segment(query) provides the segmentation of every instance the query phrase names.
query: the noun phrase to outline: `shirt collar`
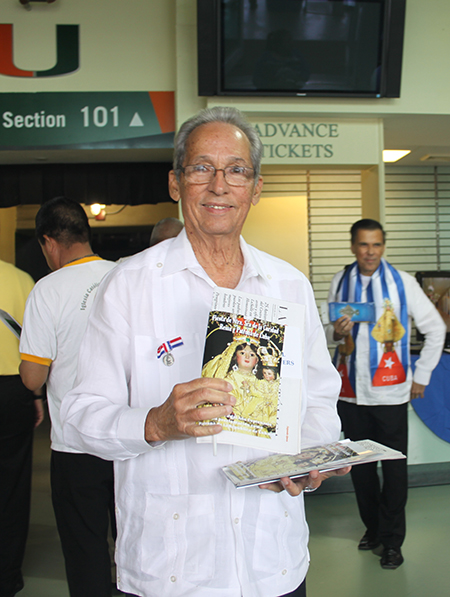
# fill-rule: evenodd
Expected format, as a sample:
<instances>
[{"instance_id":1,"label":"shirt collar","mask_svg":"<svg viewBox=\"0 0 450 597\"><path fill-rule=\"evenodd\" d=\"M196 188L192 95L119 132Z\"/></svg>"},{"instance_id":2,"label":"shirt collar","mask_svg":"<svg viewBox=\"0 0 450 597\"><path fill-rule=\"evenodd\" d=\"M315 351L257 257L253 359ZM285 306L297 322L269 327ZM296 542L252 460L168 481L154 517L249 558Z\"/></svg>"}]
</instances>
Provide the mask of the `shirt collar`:
<instances>
[{"instance_id":1,"label":"shirt collar","mask_svg":"<svg viewBox=\"0 0 450 597\"><path fill-rule=\"evenodd\" d=\"M163 266L163 275L170 275L186 269L206 280L210 284L214 286L214 284L198 262L184 228L173 241L168 249ZM240 245L244 260L244 265L240 283L252 277L260 276L265 282L267 277L258 261L249 246L241 235L240 240Z\"/></svg>"},{"instance_id":2,"label":"shirt collar","mask_svg":"<svg viewBox=\"0 0 450 597\"><path fill-rule=\"evenodd\" d=\"M62 268L85 263L99 260L103 259L97 255L90 255L92 256L88 256L77 259L74 260L69 262L62 266Z\"/></svg>"}]
</instances>

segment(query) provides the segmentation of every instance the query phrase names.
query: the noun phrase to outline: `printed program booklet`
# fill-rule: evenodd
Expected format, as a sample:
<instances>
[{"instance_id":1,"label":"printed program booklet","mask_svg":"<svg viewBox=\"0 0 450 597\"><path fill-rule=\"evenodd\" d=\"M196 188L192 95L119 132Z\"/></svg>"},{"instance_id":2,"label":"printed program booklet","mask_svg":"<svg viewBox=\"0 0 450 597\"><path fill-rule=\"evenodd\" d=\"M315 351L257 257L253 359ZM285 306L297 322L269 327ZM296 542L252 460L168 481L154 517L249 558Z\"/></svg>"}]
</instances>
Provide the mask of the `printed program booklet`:
<instances>
[{"instance_id":1,"label":"printed program booklet","mask_svg":"<svg viewBox=\"0 0 450 597\"><path fill-rule=\"evenodd\" d=\"M266 457L245 462L239 462L223 467L223 471L230 481L238 488L254 486L264 483L277 481L284 477L296 478L306 476L311 470L317 470L325 472L349 466L382 460L402 459L407 458L400 452L392 449L371 440L362 440L355 442L346 439L326 445L306 449L295 455L275 454Z\"/></svg>"},{"instance_id":2,"label":"printed program booklet","mask_svg":"<svg viewBox=\"0 0 450 597\"><path fill-rule=\"evenodd\" d=\"M204 353L202 376L225 379L231 383L236 402L232 415L212 421L222 424L223 431L215 436L196 439L201 443L231 444L276 452L294 454L300 450L300 422L303 364L305 306L284 301L221 288L215 288L212 307L210 311ZM201 424L212 424L210 419Z\"/></svg>"},{"instance_id":3,"label":"printed program booklet","mask_svg":"<svg viewBox=\"0 0 450 597\"><path fill-rule=\"evenodd\" d=\"M17 338L20 339L21 330L22 328L20 324L7 312L1 309L0 310L0 319Z\"/></svg>"}]
</instances>

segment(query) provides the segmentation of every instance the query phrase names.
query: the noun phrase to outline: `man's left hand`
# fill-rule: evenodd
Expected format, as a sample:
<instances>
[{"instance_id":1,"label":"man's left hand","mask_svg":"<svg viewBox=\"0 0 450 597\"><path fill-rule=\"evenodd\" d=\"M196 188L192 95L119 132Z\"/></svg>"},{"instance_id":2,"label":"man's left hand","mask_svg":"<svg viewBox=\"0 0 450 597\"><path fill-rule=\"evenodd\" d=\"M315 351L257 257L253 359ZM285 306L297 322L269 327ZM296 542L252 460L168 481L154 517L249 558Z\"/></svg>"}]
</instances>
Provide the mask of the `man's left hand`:
<instances>
[{"instance_id":1,"label":"man's left hand","mask_svg":"<svg viewBox=\"0 0 450 597\"><path fill-rule=\"evenodd\" d=\"M308 476L296 479L292 479L288 477L281 478L279 482L262 484L258 486L262 489L265 489L279 493L285 489L291 496L298 496L306 487L310 489L317 489L323 481L332 476L342 476L350 472L351 466L331 471L325 473L321 473L317 470L311 471Z\"/></svg>"},{"instance_id":2,"label":"man's left hand","mask_svg":"<svg viewBox=\"0 0 450 597\"><path fill-rule=\"evenodd\" d=\"M424 398L424 393L426 386L421 384L419 384L413 381L411 388L410 397L410 399L420 398Z\"/></svg>"}]
</instances>

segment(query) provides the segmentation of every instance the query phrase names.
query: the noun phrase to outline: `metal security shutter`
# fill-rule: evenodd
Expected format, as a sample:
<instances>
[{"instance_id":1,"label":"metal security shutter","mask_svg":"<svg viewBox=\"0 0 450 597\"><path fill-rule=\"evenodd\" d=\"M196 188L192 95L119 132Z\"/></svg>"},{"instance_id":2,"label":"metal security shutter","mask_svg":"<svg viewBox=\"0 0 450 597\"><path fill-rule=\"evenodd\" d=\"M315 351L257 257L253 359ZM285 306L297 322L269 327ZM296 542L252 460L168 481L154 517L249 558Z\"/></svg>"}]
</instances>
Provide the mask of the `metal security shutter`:
<instances>
[{"instance_id":1,"label":"metal security shutter","mask_svg":"<svg viewBox=\"0 0 450 597\"><path fill-rule=\"evenodd\" d=\"M438 221L438 256L437 269L450 271L450 166L436 168L436 181L437 199Z\"/></svg>"},{"instance_id":2,"label":"metal security shutter","mask_svg":"<svg viewBox=\"0 0 450 597\"><path fill-rule=\"evenodd\" d=\"M332 277L347 264L353 261L350 249L350 238L349 231L352 224L361 218L361 175L359 170L312 170L307 173L307 183L309 214L310 277L315 293L317 304L327 300L328 292Z\"/></svg>"},{"instance_id":3,"label":"metal security shutter","mask_svg":"<svg viewBox=\"0 0 450 597\"><path fill-rule=\"evenodd\" d=\"M283 168L278 166L275 170L274 167L262 166L262 174L264 178L264 183L262 192L262 196L285 196L306 195L307 191L307 170L295 170L289 167Z\"/></svg>"},{"instance_id":4,"label":"metal security shutter","mask_svg":"<svg viewBox=\"0 0 450 597\"><path fill-rule=\"evenodd\" d=\"M406 271L412 274L419 270L431 270L438 269L440 247L439 246L439 223L440 219L437 184L437 169L431 166L416 167L387 166L385 170L386 207L387 257L390 263L399 269Z\"/></svg>"}]
</instances>

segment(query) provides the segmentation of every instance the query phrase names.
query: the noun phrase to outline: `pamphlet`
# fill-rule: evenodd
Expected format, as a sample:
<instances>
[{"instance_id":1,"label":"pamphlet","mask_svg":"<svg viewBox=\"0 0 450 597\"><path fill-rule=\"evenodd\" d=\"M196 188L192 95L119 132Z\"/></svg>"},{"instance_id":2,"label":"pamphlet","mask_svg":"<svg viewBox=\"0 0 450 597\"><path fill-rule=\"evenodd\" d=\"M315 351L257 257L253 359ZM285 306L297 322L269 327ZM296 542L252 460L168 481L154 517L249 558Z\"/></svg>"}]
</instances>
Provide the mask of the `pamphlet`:
<instances>
[{"instance_id":1,"label":"pamphlet","mask_svg":"<svg viewBox=\"0 0 450 597\"><path fill-rule=\"evenodd\" d=\"M214 292L212 308L209 317L204 353L202 376L225 379L232 384L236 403L232 414L227 417L206 421L200 424L220 423L224 431L213 437L197 438L198 442L216 442L256 448L276 452L295 454L300 450L300 421L303 363L305 306L302 305L217 287Z\"/></svg>"},{"instance_id":2,"label":"pamphlet","mask_svg":"<svg viewBox=\"0 0 450 597\"><path fill-rule=\"evenodd\" d=\"M315 470L326 472L348 466L383 460L403 459L407 457L400 452L392 449L371 440L362 440L355 442L346 439L326 445L306 449L295 455L274 454L267 457L244 462L239 462L223 467L223 471L230 481L238 488L248 487L270 482L278 481L283 477L297 478L308 475L310 471Z\"/></svg>"},{"instance_id":3,"label":"pamphlet","mask_svg":"<svg viewBox=\"0 0 450 597\"><path fill-rule=\"evenodd\" d=\"M7 312L1 309L0 310L0 319L13 333L19 340L22 328L20 324Z\"/></svg>"},{"instance_id":4,"label":"pamphlet","mask_svg":"<svg viewBox=\"0 0 450 597\"><path fill-rule=\"evenodd\" d=\"M359 303L361 302L331 302L329 305L329 318L331 322L335 321L344 315L348 315L353 322L376 322L375 309L375 304L371 302Z\"/></svg>"}]
</instances>

